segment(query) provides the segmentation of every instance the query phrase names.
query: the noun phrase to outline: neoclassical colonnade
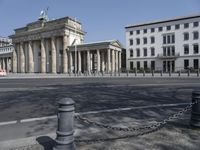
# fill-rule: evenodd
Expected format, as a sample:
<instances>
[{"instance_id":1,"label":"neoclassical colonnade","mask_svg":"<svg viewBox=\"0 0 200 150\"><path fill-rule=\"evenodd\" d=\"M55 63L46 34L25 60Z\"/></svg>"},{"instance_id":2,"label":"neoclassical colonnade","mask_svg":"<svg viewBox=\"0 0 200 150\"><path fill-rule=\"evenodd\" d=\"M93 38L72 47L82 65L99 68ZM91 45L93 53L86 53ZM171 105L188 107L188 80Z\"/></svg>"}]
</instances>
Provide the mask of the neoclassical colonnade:
<instances>
[{"instance_id":1,"label":"neoclassical colonnade","mask_svg":"<svg viewBox=\"0 0 200 150\"><path fill-rule=\"evenodd\" d=\"M7 72L10 72L11 70L10 66L11 62L11 57L0 57L0 71L3 70Z\"/></svg>"},{"instance_id":2,"label":"neoclassical colonnade","mask_svg":"<svg viewBox=\"0 0 200 150\"><path fill-rule=\"evenodd\" d=\"M43 38L35 40L31 40L14 44L13 58L12 63L13 72L16 73L68 73L70 68L69 69L68 62L68 52L69 54L68 47L69 42L67 34L63 36L54 36L50 38Z\"/></svg>"},{"instance_id":3,"label":"neoclassical colonnade","mask_svg":"<svg viewBox=\"0 0 200 150\"><path fill-rule=\"evenodd\" d=\"M89 73L94 72L108 72L106 73L115 72L121 71L121 47L110 45L111 43L112 42L98 42L100 43L84 44L77 45L77 51L75 51L75 46L70 46L69 48L71 60L73 60L73 62L69 63L74 65L70 67L74 68L77 68L77 70L76 71L80 73L89 72ZM75 60L75 56L77 57ZM75 63L77 66L75 67ZM76 64L75 62L76 59ZM76 52L76 56L75 54Z\"/></svg>"}]
</instances>

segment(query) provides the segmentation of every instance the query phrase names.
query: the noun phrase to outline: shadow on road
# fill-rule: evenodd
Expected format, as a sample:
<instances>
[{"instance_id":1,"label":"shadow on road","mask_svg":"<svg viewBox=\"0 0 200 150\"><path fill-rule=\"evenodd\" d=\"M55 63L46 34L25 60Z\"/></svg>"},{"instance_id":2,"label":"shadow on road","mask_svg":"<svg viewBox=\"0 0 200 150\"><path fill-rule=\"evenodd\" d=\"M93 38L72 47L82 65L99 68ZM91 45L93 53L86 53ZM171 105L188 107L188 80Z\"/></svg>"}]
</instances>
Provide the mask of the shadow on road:
<instances>
[{"instance_id":1,"label":"shadow on road","mask_svg":"<svg viewBox=\"0 0 200 150\"><path fill-rule=\"evenodd\" d=\"M54 144L55 146L55 142L51 137L45 136L40 136L42 137L38 137L36 140L42 147L43 145L44 150L53 150Z\"/></svg>"}]
</instances>

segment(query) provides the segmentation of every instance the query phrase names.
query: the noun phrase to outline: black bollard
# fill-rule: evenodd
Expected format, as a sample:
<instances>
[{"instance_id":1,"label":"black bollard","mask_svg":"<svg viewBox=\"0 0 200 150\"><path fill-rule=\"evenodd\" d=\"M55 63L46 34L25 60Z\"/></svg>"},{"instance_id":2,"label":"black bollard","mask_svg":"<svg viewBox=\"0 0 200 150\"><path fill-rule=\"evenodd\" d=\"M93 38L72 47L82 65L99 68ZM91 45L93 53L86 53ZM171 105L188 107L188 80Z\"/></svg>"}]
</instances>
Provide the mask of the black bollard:
<instances>
[{"instance_id":1,"label":"black bollard","mask_svg":"<svg viewBox=\"0 0 200 150\"><path fill-rule=\"evenodd\" d=\"M161 70L160 75L162 78L163 75L163 71Z\"/></svg>"},{"instance_id":2,"label":"black bollard","mask_svg":"<svg viewBox=\"0 0 200 150\"><path fill-rule=\"evenodd\" d=\"M188 76L190 76L190 70L188 68Z\"/></svg>"},{"instance_id":3,"label":"black bollard","mask_svg":"<svg viewBox=\"0 0 200 150\"><path fill-rule=\"evenodd\" d=\"M143 76L145 76L145 70L143 70Z\"/></svg>"},{"instance_id":4,"label":"black bollard","mask_svg":"<svg viewBox=\"0 0 200 150\"><path fill-rule=\"evenodd\" d=\"M181 71L179 69L178 74L179 78L181 75Z\"/></svg>"},{"instance_id":5,"label":"black bollard","mask_svg":"<svg viewBox=\"0 0 200 150\"><path fill-rule=\"evenodd\" d=\"M193 104L191 114L191 120L190 124L191 126L200 128L200 91L193 91L192 96L192 103L194 103L196 104Z\"/></svg>"},{"instance_id":6,"label":"black bollard","mask_svg":"<svg viewBox=\"0 0 200 150\"><path fill-rule=\"evenodd\" d=\"M154 70L152 70L152 77L154 77Z\"/></svg>"},{"instance_id":7,"label":"black bollard","mask_svg":"<svg viewBox=\"0 0 200 150\"><path fill-rule=\"evenodd\" d=\"M199 71L200 69L197 69L197 77L199 77Z\"/></svg>"},{"instance_id":8,"label":"black bollard","mask_svg":"<svg viewBox=\"0 0 200 150\"><path fill-rule=\"evenodd\" d=\"M73 137L74 131L74 101L70 98L63 98L58 102L59 106L58 111L58 126L57 130L56 144L53 150L75 150L74 139L74 135Z\"/></svg>"}]
</instances>

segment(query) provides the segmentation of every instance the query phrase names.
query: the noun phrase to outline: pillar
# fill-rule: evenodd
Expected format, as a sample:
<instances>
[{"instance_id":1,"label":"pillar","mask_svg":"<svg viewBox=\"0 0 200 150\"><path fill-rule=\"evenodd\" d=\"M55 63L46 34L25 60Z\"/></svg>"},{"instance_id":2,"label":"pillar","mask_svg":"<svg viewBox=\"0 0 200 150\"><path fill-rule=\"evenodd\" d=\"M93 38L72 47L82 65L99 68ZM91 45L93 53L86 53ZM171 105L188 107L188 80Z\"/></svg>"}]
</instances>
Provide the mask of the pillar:
<instances>
[{"instance_id":1,"label":"pillar","mask_svg":"<svg viewBox=\"0 0 200 150\"><path fill-rule=\"evenodd\" d=\"M44 44L45 44L45 40L43 39L41 39L41 73L46 73L46 52Z\"/></svg>"},{"instance_id":2,"label":"pillar","mask_svg":"<svg viewBox=\"0 0 200 150\"><path fill-rule=\"evenodd\" d=\"M87 70L89 74L90 72L90 52L91 51L87 50Z\"/></svg>"},{"instance_id":3,"label":"pillar","mask_svg":"<svg viewBox=\"0 0 200 150\"><path fill-rule=\"evenodd\" d=\"M21 73L25 73L25 58L23 46L23 42L21 42L20 45L20 55L19 53L20 57L20 71Z\"/></svg>"},{"instance_id":4,"label":"pillar","mask_svg":"<svg viewBox=\"0 0 200 150\"><path fill-rule=\"evenodd\" d=\"M69 60L70 64L69 69L71 74L73 71L72 66L73 68L73 62L72 53L73 52L69 51Z\"/></svg>"},{"instance_id":5,"label":"pillar","mask_svg":"<svg viewBox=\"0 0 200 150\"><path fill-rule=\"evenodd\" d=\"M111 50L109 48L107 51L107 72L108 74L111 70L111 65L110 58L110 54Z\"/></svg>"},{"instance_id":6,"label":"pillar","mask_svg":"<svg viewBox=\"0 0 200 150\"><path fill-rule=\"evenodd\" d=\"M119 59L118 64L119 62L118 66L119 68L118 69L120 73L121 71L121 52L118 52L119 58L118 56Z\"/></svg>"},{"instance_id":7,"label":"pillar","mask_svg":"<svg viewBox=\"0 0 200 150\"><path fill-rule=\"evenodd\" d=\"M105 67L105 59L104 55L105 57L104 52L103 50L101 55L102 57L102 59L101 64L102 62L101 67L101 71L103 71L104 73L105 69L104 71Z\"/></svg>"},{"instance_id":8,"label":"pillar","mask_svg":"<svg viewBox=\"0 0 200 150\"><path fill-rule=\"evenodd\" d=\"M81 51L78 51L78 72L81 72Z\"/></svg>"},{"instance_id":9,"label":"pillar","mask_svg":"<svg viewBox=\"0 0 200 150\"><path fill-rule=\"evenodd\" d=\"M118 71L118 67L119 69L118 64L118 51L115 51L115 56L116 64L115 68L117 73Z\"/></svg>"},{"instance_id":10,"label":"pillar","mask_svg":"<svg viewBox=\"0 0 200 150\"><path fill-rule=\"evenodd\" d=\"M69 48L67 48L69 44L68 42L68 38L65 34L63 37L63 73L68 73L68 54L67 56L68 52L67 53L68 49Z\"/></svg>"},{"instance_id":11,"label":"pillar","mask_svg":"<svg viewBox=\"0 0 200 150\"><path fill-rule=\"evenodd\" d=\"M52 37L51 40L51 52L52 66L51 64L52 69L52 73L57 73L56 66L56 52L55 41L55 37Z\"/></svg>"},{"instance_id":12,"label":"pillar","mask_svg":"<svg viewBox=\"0 0 200 150\"><path fill-rule=\"evenodd\" d=\"M15 43L12 55L12 71L13 73L17 73L17 48Z\"/></svg>"},{"instance_id":13,"label":"pillar","mask_svg":"<svg viewBox=\"0 0 200 150\"><path fill-rule=\"evenodd\" d=\"M5 58L3 56L2 61L2 69L5 70Z\"/></svg>"},{"instance_id":14,"label":"pillar","mask_svg":"<svg viewBox=\"0 0 200 150\"><path fill-rule=\"evenodd\" d=\"M116 51L112 50L112 72L115 72L115 52Z\"/></svg>"},{"instance_id":15,"label":"pillar","mask_svg":"<svg viewBox=\"0 0 200 150\"><path fill-rule=\"evenodd\" d=\"M97 49L97 72L100 72L100 51L101 50Z\"/></svg>"},{"instance_id":16,"label":"pillar","mask_svg":"<svg viewBox=\"0 0 200 150\"><path fill-rule=\"evenodd\" d=\"M34 68L33 55L32 42L33 41L29 41L28 44L28 63L29 63L28 67L28 71L29 73L33 73L34 72Z\"/></svg>"}]
</instances>

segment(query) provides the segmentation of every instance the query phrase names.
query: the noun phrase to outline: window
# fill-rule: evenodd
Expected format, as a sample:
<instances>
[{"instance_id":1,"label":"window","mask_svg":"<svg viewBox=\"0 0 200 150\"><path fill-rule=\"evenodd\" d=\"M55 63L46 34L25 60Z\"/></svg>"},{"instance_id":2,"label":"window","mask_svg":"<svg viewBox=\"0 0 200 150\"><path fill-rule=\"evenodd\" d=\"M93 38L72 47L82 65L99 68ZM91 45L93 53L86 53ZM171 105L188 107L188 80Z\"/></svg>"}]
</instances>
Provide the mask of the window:
<instances>
[{"instance_id":1,"label":"window","mask_svg":"<svg viewBox=\"0 0 200 150\"><path fill-rule=\"evenodd\" d=\"M137 57L140 57L140 49L136 49Z\"/></svg>"},{"instance_id":2,"label":"window","mask_svg":"<svg viewBox=\"0 0 200 150\"><path fill-rule=\"evenodd\" d=\"M148 68L147 63L147 61L144 61L144 69L146 70Z\"/></svg>"},{"instance_id":3,"label":"window","mask_svg":"<svg viewBox=\"0 0 200 150\"><path fill-rule=\"evenodd\" d=\"M147 29L144 29L143 32L145 35L147 33Z\"/></svg>"},{"instance_id":4,"label":"window","mask_svg":"<svg viewBox=\"0 0 200 150\"><path fill-rule=\"evenodd\" d=\"M172 38L172 43L175 43L175 35L173 33Z\"/></svg>"},{"instance_id":5,"label":"window","mask_svg":"<svg viewBox=\"0 0 200 150\"><path fill-rule=\"evenodd\" d=\"M129 42L130 46L133 45L133 39L130 39Z\"/></svg>"},{"instance_id":6,"label":"window","mask_svg":"<svg viewBox=\"0 0 200 150\"><path fill-rule=\"evenodd\" d=\"M164 28L160 27L158 29L159 32L163 31L163 29Z\"/></svg>"},{"instance_id":7,"label":"window","mask_svg":"<svg viewBox=\"0 0 200 150\"><path fill-rule=\"evenodd\" d=\"M178 29L180 29L180 25L178 24L176 24L175 27L176 31Z\"/></svg>"},{"instance_id":8,"label":"window","mask_svg":"<svg viewBox=\"0 0 200 150\"><path fill-rule=\"evenodd\" d=\"M193 47L193 52L194 54L198 54L199 52L199 45L198 44L194 44Z\"/></svg>"},{"instance_id":9,"label":"window","mask_svg":"<svg viewBox=\"0 0 200 150\"><path fill-rule=\"evenodd\" d=\"M130 70L133 70L133 62L131 60L130 65Z\"/></svg>"},{"instance_id":10,"label":"window","mask_svg":"<svg viewBox=\"0 0 200 150\"><path fill-rule=\"evenodd\" d=\"M155 43L155 37L151 37L151 44Z\"/></svg>"},{"instance_id":11,"label":"window","mask_svg":"<svg viewBox=\"0 0 200 150\"><path fill-rule=\"evenodd\" d=\"M172 56L175 56L175 46L172 46L171 49Z\"/></svg>"},{"instance_id":12,"label":"window","mask_svg":"<svg viewBox=\"0 0 200 150\"><path fill-rule=\"evenodd\" d=\"M171 30L171 26L167 26L167 29L168 31Z\"/></svg>"},{"instance_id":13,"label":"window","mask_svg":"<svg viewBox=\"0 0 200 150\"><path fill-rule=\"evenodd\" d=\"M193 31L193 38L194 40L199 39L199 32L195 31L194 33Z\"/></svg>"},{"instance_id":14,"label":"window","mask_svg":"<svg viewBox=\"0 0 200 150\"><path fill-rule=\"evenodd\" d=\"M130 49L130 57L133 57L133 49Z\"/></svg>"},{"instance_id":15,"label":"window","mask_svg":"<svg viewBox=\"0 0 200 150\"><path fill-rule=\"evenodd\" d=\"M189 61L190 60L186 59L184 61L184 69L188 69L189 65Z\"/></svg>"},{"instance_id":16,"label":"window","mask_svg":"<svg viewBox=\"0 0 200 150\"><path fill-rule=\"evenodd\" d=\"M140 63L141 62L137 61L137 69L140 69Z\"/></svg>"},{"instance_id":17,"label":"window","mask_svg":"<svg viewBox=\"0 0 200 150\"><path fill-rule=\"evenodd\" d=\"M171 41L170 39L171 39L169 34L168 36L167 34L167 42L168 44L172 42Z\"/></svg>"},{"instance_id":18,"label":"window","mask_svg":"<svg viewBox=\"0 0 200 150\"><path fill-rule=\"evenodd\" d=\"M166 36L163 36L163 44L164 44L168 43L166 41Z\"/></svg>"},{"instance_id":19,"label":"window","mask_svg":"<svg viewBox=\"0 0 200 150\"><path fill-rule=\"evenodd\" d=\"M155 48L153 46L151 49L151 56L155 56Z\"/></svg>"},{"instance_id":20,"label":"window","mask_svg":"<svg viewBox=\"0 0 200 150\"><path fill-rule=\"evenodd\" d=\"M148 56L147 55L147 48L144 48L143 51L144 57Z\"/></svg>"},{"instance_id":21,"label":"window","mask_svg":"<svg viewBox=\"0 0 200 150\"><path fill-rule=\"evenodd\" d=\"M189 23L185 23L184 26L184 28L189 28Z\"/></svg>"},{"instance_id":22,"label":"window","mask_svg":"<svg viewBox=\"0 0 200 150\"><path fill-rule=\"evenodd\" d=\"M136 40L136 44L139 45L140 43L140 39L138 37Z\"/></svg>"},{"instance_id":23,"label":"window","mask_svg":"<svg viewBox=\"0 0 200 150\"><path fill-rule=\"evenodd\" d=\"M151 61L151 70L155 70L155 61Z\"/></svg>"},{"instance_id":24,"label":"window","mask_svg":"<svg viewBox=\"0 0 200 150\"><path fill-rule=\"evenodd\" d=\"M155 29L153 28L151 28L151 33L155 32Z\"/></svg>"},{"instance_id":25,"label":"window","mask_svg":"<svg viewBox=\"0 0 200 150\"><path fill-rule=\"evenodd\" d=\"M184 38L185 42L187 40L189 40L189 33L185 32L187 33L184 33Z\"/></svg>"},{"instance_id":26,"label":"window","mask_svg":"<svg viewBox=\"0 0 200 150\"><path fill-rule=\"evenodd\" d=\"M133 31L130 31L130 35L133 35Z\"/></svg>"},{"instance_id":27,"label":"window","mask_svg":"<svg viewBox=\"0 0 200 150\"><path fill-rule=\"evenodd\" d=\"M193 61L194 69L199 69L199 60L198 59L194 59Z\"/></svg>"},{"instance_id":28,"label":"window","mask_svg":"<svg viewBox=\"0 0 200 150\"><path fill-rule=\"evenodd\" d=\"M147 44L147 38L145 38L147 37L143 38L143 44Z\"/></svg>"},{"instance_id":29,"label":"window","mask_svg":"<svg viewBox=\"0 0 200 150\"><path fill-rule=\"evenodd\" d=\"M198 27L199 26L199 22L193 22L193 27Z\"/></svg>"},{"instance_id":30,"label":"window","mask_svg":"<svg viewBox=\"0 0 200 150\"><path fill-rule=\"evenodd\" d=\"M184 45L184 54L189 54L189 45Z\"/></svg>"},{"instance_id":31,"label":"window","mask_svg":"<svg viewBox=\"0 0 200 150\"><path fill-rule=\"evenodd\" d=\"M136 34L140 34L140 30L138 30L137 29Z\"/></svg>"}]
</instances>

